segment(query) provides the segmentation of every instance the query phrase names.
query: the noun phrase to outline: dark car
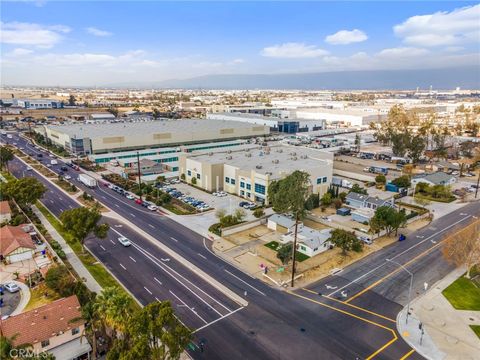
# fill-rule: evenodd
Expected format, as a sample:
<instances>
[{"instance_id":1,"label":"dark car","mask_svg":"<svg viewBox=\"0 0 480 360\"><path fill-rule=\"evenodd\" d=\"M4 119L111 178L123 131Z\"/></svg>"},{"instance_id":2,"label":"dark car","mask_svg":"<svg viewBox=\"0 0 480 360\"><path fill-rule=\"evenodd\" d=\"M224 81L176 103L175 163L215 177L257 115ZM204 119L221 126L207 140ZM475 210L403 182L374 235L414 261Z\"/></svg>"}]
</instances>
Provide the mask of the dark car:
<instances>
[{"instance_id":1,"label":"dark car","mask_svg":"<svg viewBox=\"0 0 480 360\"><path fill-rule=\"evenodd\" d=\"M43 154L39 153L36 155L36 156L40 158L43 157Z\"/></svg>"},{"instance_id":2,"label":"dark car","mask_svg":"<svg viewBox=\"0 0 480 360\"><path fill-rule=\"evenodd\" d=\"M144 207L147 207L151 205L151 204L145 201L143 201L141 205Z\"/></svg>"},{"instance_id":3,"label":"dark car","mask_svg":"<svg viewBox=\"0 0 480 360\"><path fill-rule=\"evenodd\" d=\"M68 171L68 167L66 166L62 166L59 168L63 171Z\"/></svg>"},{"instance_id":4,"label":"dark car","mask_svg":"<svg viewBox=\"0 0 480 360\"><path fill-rule=\"evenodd\" d=\"M399 239L398 241L402 241L406 240L406 236L404 234L400 234Z\"/></svg>"},{"instance_id":5,"label":"dark car","mask_svg":"<svg viewBox=\"0 0 480 360\"><path fill-rule=\"evenodd\" d=\"M239 207L243 207L242 208L247 205L249 205L249 202L245 201L243 201L239 203Z\"/></svg>"}]
</instances>

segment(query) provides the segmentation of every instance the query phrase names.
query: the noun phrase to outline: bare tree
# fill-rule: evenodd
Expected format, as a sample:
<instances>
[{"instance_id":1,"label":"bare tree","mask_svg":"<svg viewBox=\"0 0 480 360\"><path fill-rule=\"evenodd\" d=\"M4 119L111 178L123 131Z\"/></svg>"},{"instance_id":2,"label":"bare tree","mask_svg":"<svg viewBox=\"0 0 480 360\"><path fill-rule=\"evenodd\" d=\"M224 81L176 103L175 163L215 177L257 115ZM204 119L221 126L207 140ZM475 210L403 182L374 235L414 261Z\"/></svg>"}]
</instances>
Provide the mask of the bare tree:
<instances>
[{"instance_id":1,"label":"bare tree","mask_svg":"<svg viewBox=\"0 0 480 360\"><path fill-rule=\"evenodd\" d=\"M460 231L450 236L445 240L443 250L442 250L444 258L448 261L458 266L466 266L467 270L466 277L470 278L471 269L476 265L480 263L480 221L475 221Z\"/></svg>"}]
</instances>

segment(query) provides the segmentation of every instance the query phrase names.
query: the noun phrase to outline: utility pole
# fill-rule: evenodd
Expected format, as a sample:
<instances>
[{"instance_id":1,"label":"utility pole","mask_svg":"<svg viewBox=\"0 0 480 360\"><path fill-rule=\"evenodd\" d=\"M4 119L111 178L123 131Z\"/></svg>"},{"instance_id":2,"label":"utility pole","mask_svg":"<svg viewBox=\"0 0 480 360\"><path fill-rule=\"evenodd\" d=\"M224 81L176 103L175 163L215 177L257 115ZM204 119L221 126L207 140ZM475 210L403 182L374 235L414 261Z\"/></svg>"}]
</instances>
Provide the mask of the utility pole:
<instances>
[{"instance_id":1,"label":"utility pole","mask_svg":"<svg viewBox=\"0 0 480 360\"><path fill-rule=\"evenodd\" d=\"M477 180L475 195L475 198L477 198L479 188L480 182L480 169L479 172Z\"/></svg>"},{"instance_id":2,"label":"utility pole","mask_svg":"<svg viewBox=\"0 0 480 360\"><path fill-rule=\"evenodd\" d=\"M142 200L142 196L141 179L140 162L139 156L139 152L137 150L137 163L138 179L139 191L140 195L140 200Z\"/></svg>"},{"instance_id":3,"label":"utility pole","mask_svg":"<svg viewBox=\"0 0 480 360\"><path fill-rule=\"evenodd\" d=\"M294 241L293 247L292 266L292 270L291 287L294 287L295 274L296 262L296 250L297 244L298 224L299 220L298 216L298 212L295 217L295 222Z\"/></svg>"},{"instance_id":4,"label":"utility pole","mask_svg":"<svg viewBox=\"0 0 480 360\"><path fill-rule=\"evenodd\" d=\"M408 270L405 266L397 262L390 259L386 259L386 261L396 264L409 274L410 278L409 290L408 295L408 300L406 318L406 324L408 324L408 318L410 314L410 310L411 296L413 285L413 276L414 276L412 272Z\"/></svg>"}]
</instances>

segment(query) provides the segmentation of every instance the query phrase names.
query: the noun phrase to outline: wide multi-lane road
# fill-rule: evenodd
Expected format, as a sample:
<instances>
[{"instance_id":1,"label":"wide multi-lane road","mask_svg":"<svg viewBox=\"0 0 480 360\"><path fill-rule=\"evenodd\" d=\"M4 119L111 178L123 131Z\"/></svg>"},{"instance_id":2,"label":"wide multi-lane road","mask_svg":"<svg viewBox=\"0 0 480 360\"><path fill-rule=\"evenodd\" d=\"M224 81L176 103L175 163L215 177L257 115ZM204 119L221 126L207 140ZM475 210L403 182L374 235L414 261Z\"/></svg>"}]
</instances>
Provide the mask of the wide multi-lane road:
<instances>
[{"instance_id":1,"label":"wide multi-lane road","mask_svg":"<svg viewBox=\"0 0 480 360\"><path fill-rule=\"evenodd\" d=\"M414 274L414 293L419 292L425 282L432 283L442 277L450 269L441 257L439 245L445 234L472 220L472 215L479 212L478 204L472 204L435 222L406 241L381 250L335 275L306 288L293 291L272 288L242 272L213 254L209 240L160 213L153 213L104 187L86 189L73 178L74 183L127 221L104 217L111 227L107 239L90 238L85 242L88 248L142 304L167 299L173 303L180 319L195 331L195 341L206 340L205 352L195 351L189 353L196 358L221 359L279 359L295 357L306 359L400 359L409 353L409 358L419 358L397 334L394 317L406 302L405 295L410 278L406 271L399 271L394 262L407 266ZM58 216L62 211L79 206L77 202L35 171L29 171L49 188L42 201L51 212ZM17 134L13 139L8 139L9 143L15 142L27 152L35 155L39 151ZM8 165L16 177L27 176L25 164L16 159ZM133 242L133 247L125 248L118 243L117 238L123 235ZM201 271L192 271L189 266L170 255L172 251ZM240 303L228 295L230 291L245 300ZM212 283L211 278L229 289L225 291ZM58 171L61 163L52 169Z\"/></svg>"}]
</instances>

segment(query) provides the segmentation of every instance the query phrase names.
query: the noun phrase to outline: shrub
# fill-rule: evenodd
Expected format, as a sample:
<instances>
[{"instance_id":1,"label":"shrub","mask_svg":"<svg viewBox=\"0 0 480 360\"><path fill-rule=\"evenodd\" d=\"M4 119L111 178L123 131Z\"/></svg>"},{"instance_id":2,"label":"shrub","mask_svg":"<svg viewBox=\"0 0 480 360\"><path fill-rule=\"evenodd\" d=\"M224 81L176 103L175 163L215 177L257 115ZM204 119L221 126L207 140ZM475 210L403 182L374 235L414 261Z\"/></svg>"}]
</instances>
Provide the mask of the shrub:
<instances>
[{"instance_id":1,"label":"shrub","mask_svg":"<svg viewBox=\"0 0 480 360\"><path fill-rule=\"evenodd\" d=\"M305 209L310 210L314 209L319 207L320 200L319 199L319 194L311 194L307 199L305 203Z\"/></svg>"},{"instance_id":2,"label":"shrub","mask_svg":"<svg viewBox=\"0 0 480 360\"><path fill-rule=\"evenodd\" d=\"M51 267L46 274L45 280L48 287L61 295L65 297L74 294L75 280L71 275L66 267L62 265L59 266Z\"/></svg>"},{"instance_id":3,"label":"shrub","mask_svg":"<svg viewBox=\"0 0 480 360\"><path fill-rule=\"evenodd\" d=\"M209 228L209 232L211 232L216 235L221 236L221 231L222 225L219 223L214 223L216 224L212 224Z\"/></svg>"},{"instance_id":4,"label":"shrub","mask_svg":"<svg viewBox=\"0 0 480 360\"><path fill-rule=\"evenodd\" d=\"M182 173L180 177L181 180L185 180L185 178L186 178L184 173Z\"/></svg>"},{"instance_id":5,"label":"shrub","mask_svg":"<svg viewBox=\"0 0 480 360\"><path fill-rule=\"evenodd\" d=\"M22 214L17 214L10 220L10 224L14 226L18 226L18 225L26 223L27 221L26 217Z\"/></svg>"},{"instance_id":6,"label":"shrub","mask_svg":"<svg viewBox=\"0 0 480 360\"><path fill-rule=\"evenodd\" d=\"M191 182L192 185L196 185L197 183L197 179L194 177L192 177Z\"/></svg>"},{"instance_id":7,"label":"shrub","mask_svg":"<svg viewBox=\"0 0 480 360\"><path fill-rule=\"evenodd\" d=\"M334 200L334 205L335 209L338 209L342 207L343 203L341 199L339 198L338 198Z\"/></svg>"},{"instance_id":8,"label":"shrub","mask_svg":"<svg viewBox=\"0 0 480 360\"><path fill-rule=\"evenodd\" d=\"M265 215L265 213L262 208L258 208L253 211L253 215L257 218L259 218Z\"/></svg>"}]
</instances>

